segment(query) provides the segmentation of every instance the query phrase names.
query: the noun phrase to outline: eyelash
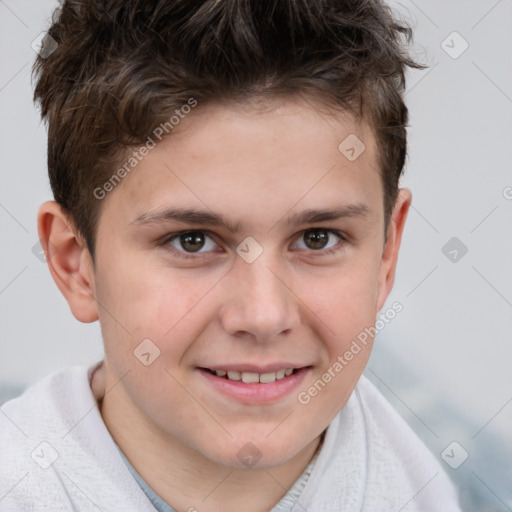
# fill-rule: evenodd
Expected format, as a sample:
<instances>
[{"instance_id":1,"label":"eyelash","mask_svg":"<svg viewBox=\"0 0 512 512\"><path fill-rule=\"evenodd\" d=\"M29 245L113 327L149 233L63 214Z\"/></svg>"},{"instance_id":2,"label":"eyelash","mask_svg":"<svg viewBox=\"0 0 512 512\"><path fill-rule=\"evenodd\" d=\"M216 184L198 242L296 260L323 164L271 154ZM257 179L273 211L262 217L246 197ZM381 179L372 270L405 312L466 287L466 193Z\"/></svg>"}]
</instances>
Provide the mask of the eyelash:
<instances>
[{"instance_id":1,"label":"eyelash","mask_svg":"<svg viewBox=\"0 0 512 512\"><path fill-rule=\"evenodd\" d=\"M190 260L194 259L197 260L207 256L210 253L188 253L184 251L180 251L169 245L168 244L175 239L186 233L203 233L213 240L209 232L205 230L184 230L165 237L160 245L177 257ZM339 251L344 243L348 241L346 235L337 230L333 229L319 227L315 227L302 231L296 239L297 240L303 236L306 231L317 230L323 230L338 237L340 240L336 245L328 249L324 250L320 249L316 250L311 249L307 252L313 253L318 256L328 256Z\"/></svg>"}]
</instances>

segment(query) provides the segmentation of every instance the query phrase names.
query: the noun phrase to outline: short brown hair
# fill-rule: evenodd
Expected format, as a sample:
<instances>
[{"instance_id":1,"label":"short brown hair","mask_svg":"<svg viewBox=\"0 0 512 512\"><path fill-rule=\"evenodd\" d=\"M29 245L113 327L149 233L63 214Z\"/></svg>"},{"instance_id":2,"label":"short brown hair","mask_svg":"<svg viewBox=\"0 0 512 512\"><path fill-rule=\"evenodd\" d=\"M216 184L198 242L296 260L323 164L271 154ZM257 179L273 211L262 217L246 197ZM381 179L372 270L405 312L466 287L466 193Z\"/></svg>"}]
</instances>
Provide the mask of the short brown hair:
<instances>
[{"instance_id":1,"label":"short brown hair","mask_svg":"<svg viewBox=\"0 0 512 512\"><path fill-rule=\"evenodd\" d=\"M47 33L59 44L52 54L39 56L33 67L37 79L34 98L41 105L41 115L48 123L48 172L55 199L70 217L94 258L95 234L101 203L92 191L106 182L131 147L143 143L155 128L193 97L199 105L214 101L253 99L257 96L305 93L320 96L326 103L339 107L368 122L376 138L383 186L386 225L398 193L398 182L405 163L408 111L403 100L406 66L424 69L405 52L403 37L409 43L413 37L411 28L394 17L391 9L379 0L65 0Z\"/></svg>"}]
</instances>

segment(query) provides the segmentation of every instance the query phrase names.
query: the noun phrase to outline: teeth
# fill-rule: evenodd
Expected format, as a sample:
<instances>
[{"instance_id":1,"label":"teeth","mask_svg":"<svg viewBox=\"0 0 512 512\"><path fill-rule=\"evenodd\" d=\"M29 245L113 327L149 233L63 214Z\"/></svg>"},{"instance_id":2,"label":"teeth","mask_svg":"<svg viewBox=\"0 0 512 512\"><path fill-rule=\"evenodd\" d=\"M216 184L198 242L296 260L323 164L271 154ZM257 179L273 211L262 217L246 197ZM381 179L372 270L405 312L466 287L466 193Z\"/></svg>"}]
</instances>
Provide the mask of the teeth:
<instances>
[{"instance_id":1,"label":"teeth","mask_svg":"<svg viewBox=\"0 0 512 512\"><path fill-rule=\"evenodd\" d=\"M241 376L244 383L258 383L259 381L259 374L257 373L246 372L242 372Z\"/></svg>"},{"instance_id":2,"label":"teeth","mask_svg":"<svg viewBox=\"0 0 512 512\"><path fill-rule=\"evenodd\" d=\"M253 372L243 372L219 370L215 370L215 374L220 377L226 377L230 380L240 381L241 380L245 383L271 383L289 376L293 373L294 369L281 369L274 372L265 373L261 374Z\"/></svg>"},{"instance_id":3,"label":"teeth","mask_svg":"<svg viewBox=\"0 0 512 512\"><path fill-rule=\"evenodd\" d=\"M269 372L271 373L260 374L259 377L259 382L262 383L271 383L275 381L277 377L277 372Z\"/></svg>"}]
</instances>

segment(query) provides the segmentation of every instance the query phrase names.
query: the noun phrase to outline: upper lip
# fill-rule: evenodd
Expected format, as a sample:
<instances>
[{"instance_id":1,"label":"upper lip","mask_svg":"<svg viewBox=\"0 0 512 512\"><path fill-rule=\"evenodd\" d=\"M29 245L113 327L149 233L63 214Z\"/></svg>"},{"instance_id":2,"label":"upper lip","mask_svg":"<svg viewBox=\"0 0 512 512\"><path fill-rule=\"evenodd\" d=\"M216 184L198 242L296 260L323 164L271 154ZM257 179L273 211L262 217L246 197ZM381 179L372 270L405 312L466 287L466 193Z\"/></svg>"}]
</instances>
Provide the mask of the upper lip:
<instances>
[{"instance_id":1,"label":"upper lip","mask_svg":"<svg viewBox=\"0 0 512 512\"><path fill-rule=\"evenodd\" d=\"M256 373L261 374L275 372L278 370L287 369L298 369L309 366L309 365L300 364L284 362L263 365L245 364L237 364L215 365L201 368L208 369L214 371L219 370Z\"/></svg>"}]
</instances>

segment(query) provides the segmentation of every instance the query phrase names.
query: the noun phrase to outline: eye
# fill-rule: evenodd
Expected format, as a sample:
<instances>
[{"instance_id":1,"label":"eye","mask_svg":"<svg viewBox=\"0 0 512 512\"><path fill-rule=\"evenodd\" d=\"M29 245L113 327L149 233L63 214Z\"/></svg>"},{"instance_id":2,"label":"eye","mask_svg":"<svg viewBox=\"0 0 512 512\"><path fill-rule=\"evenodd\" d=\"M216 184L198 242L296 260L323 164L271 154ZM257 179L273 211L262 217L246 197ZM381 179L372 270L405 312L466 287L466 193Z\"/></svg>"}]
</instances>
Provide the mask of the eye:
<instances>
[{"instance_id":1,"label":"eye","mask_svg":"<svg viewBox=\"0 0 512 512\"><path fill-rule=\"evenodd\" d=\"M339 244L339 242L343 240L342 236L338 233L334 231L322 228L314 228L306 230L295 244L294 248L303 249L309 249L314 251L318 251L332 248Z\"/></svg>"},{"instance_id":2,"label":"eye","mask_svg":"<svg viewBox=\"0 0 512 512\"><path fill-rule=\"evenodd\" d=\"M193 230L188 230L170 236L162 243L174 252L176 256L190 257L194 254L204 254L210 252L214 252L218 246L210 236L205 231ZM338 250L341 242L345 240L342 234L333 230L322 228L314 228L304 231L292 248L297 249L315 251L323 254L327 254Z\"/></svg>"},{"instance_id":3,"label":"eye","mask_svg":"<svg viewBox=\"0 0 512 512\"><path fill-rule=\"evenodd\" d=\"M179 252L192 253L201 253L208 252L216 248L217 246L213 240L203 231L186 231L172 236L165 242Z\"/></svg>"}]
</instances>

